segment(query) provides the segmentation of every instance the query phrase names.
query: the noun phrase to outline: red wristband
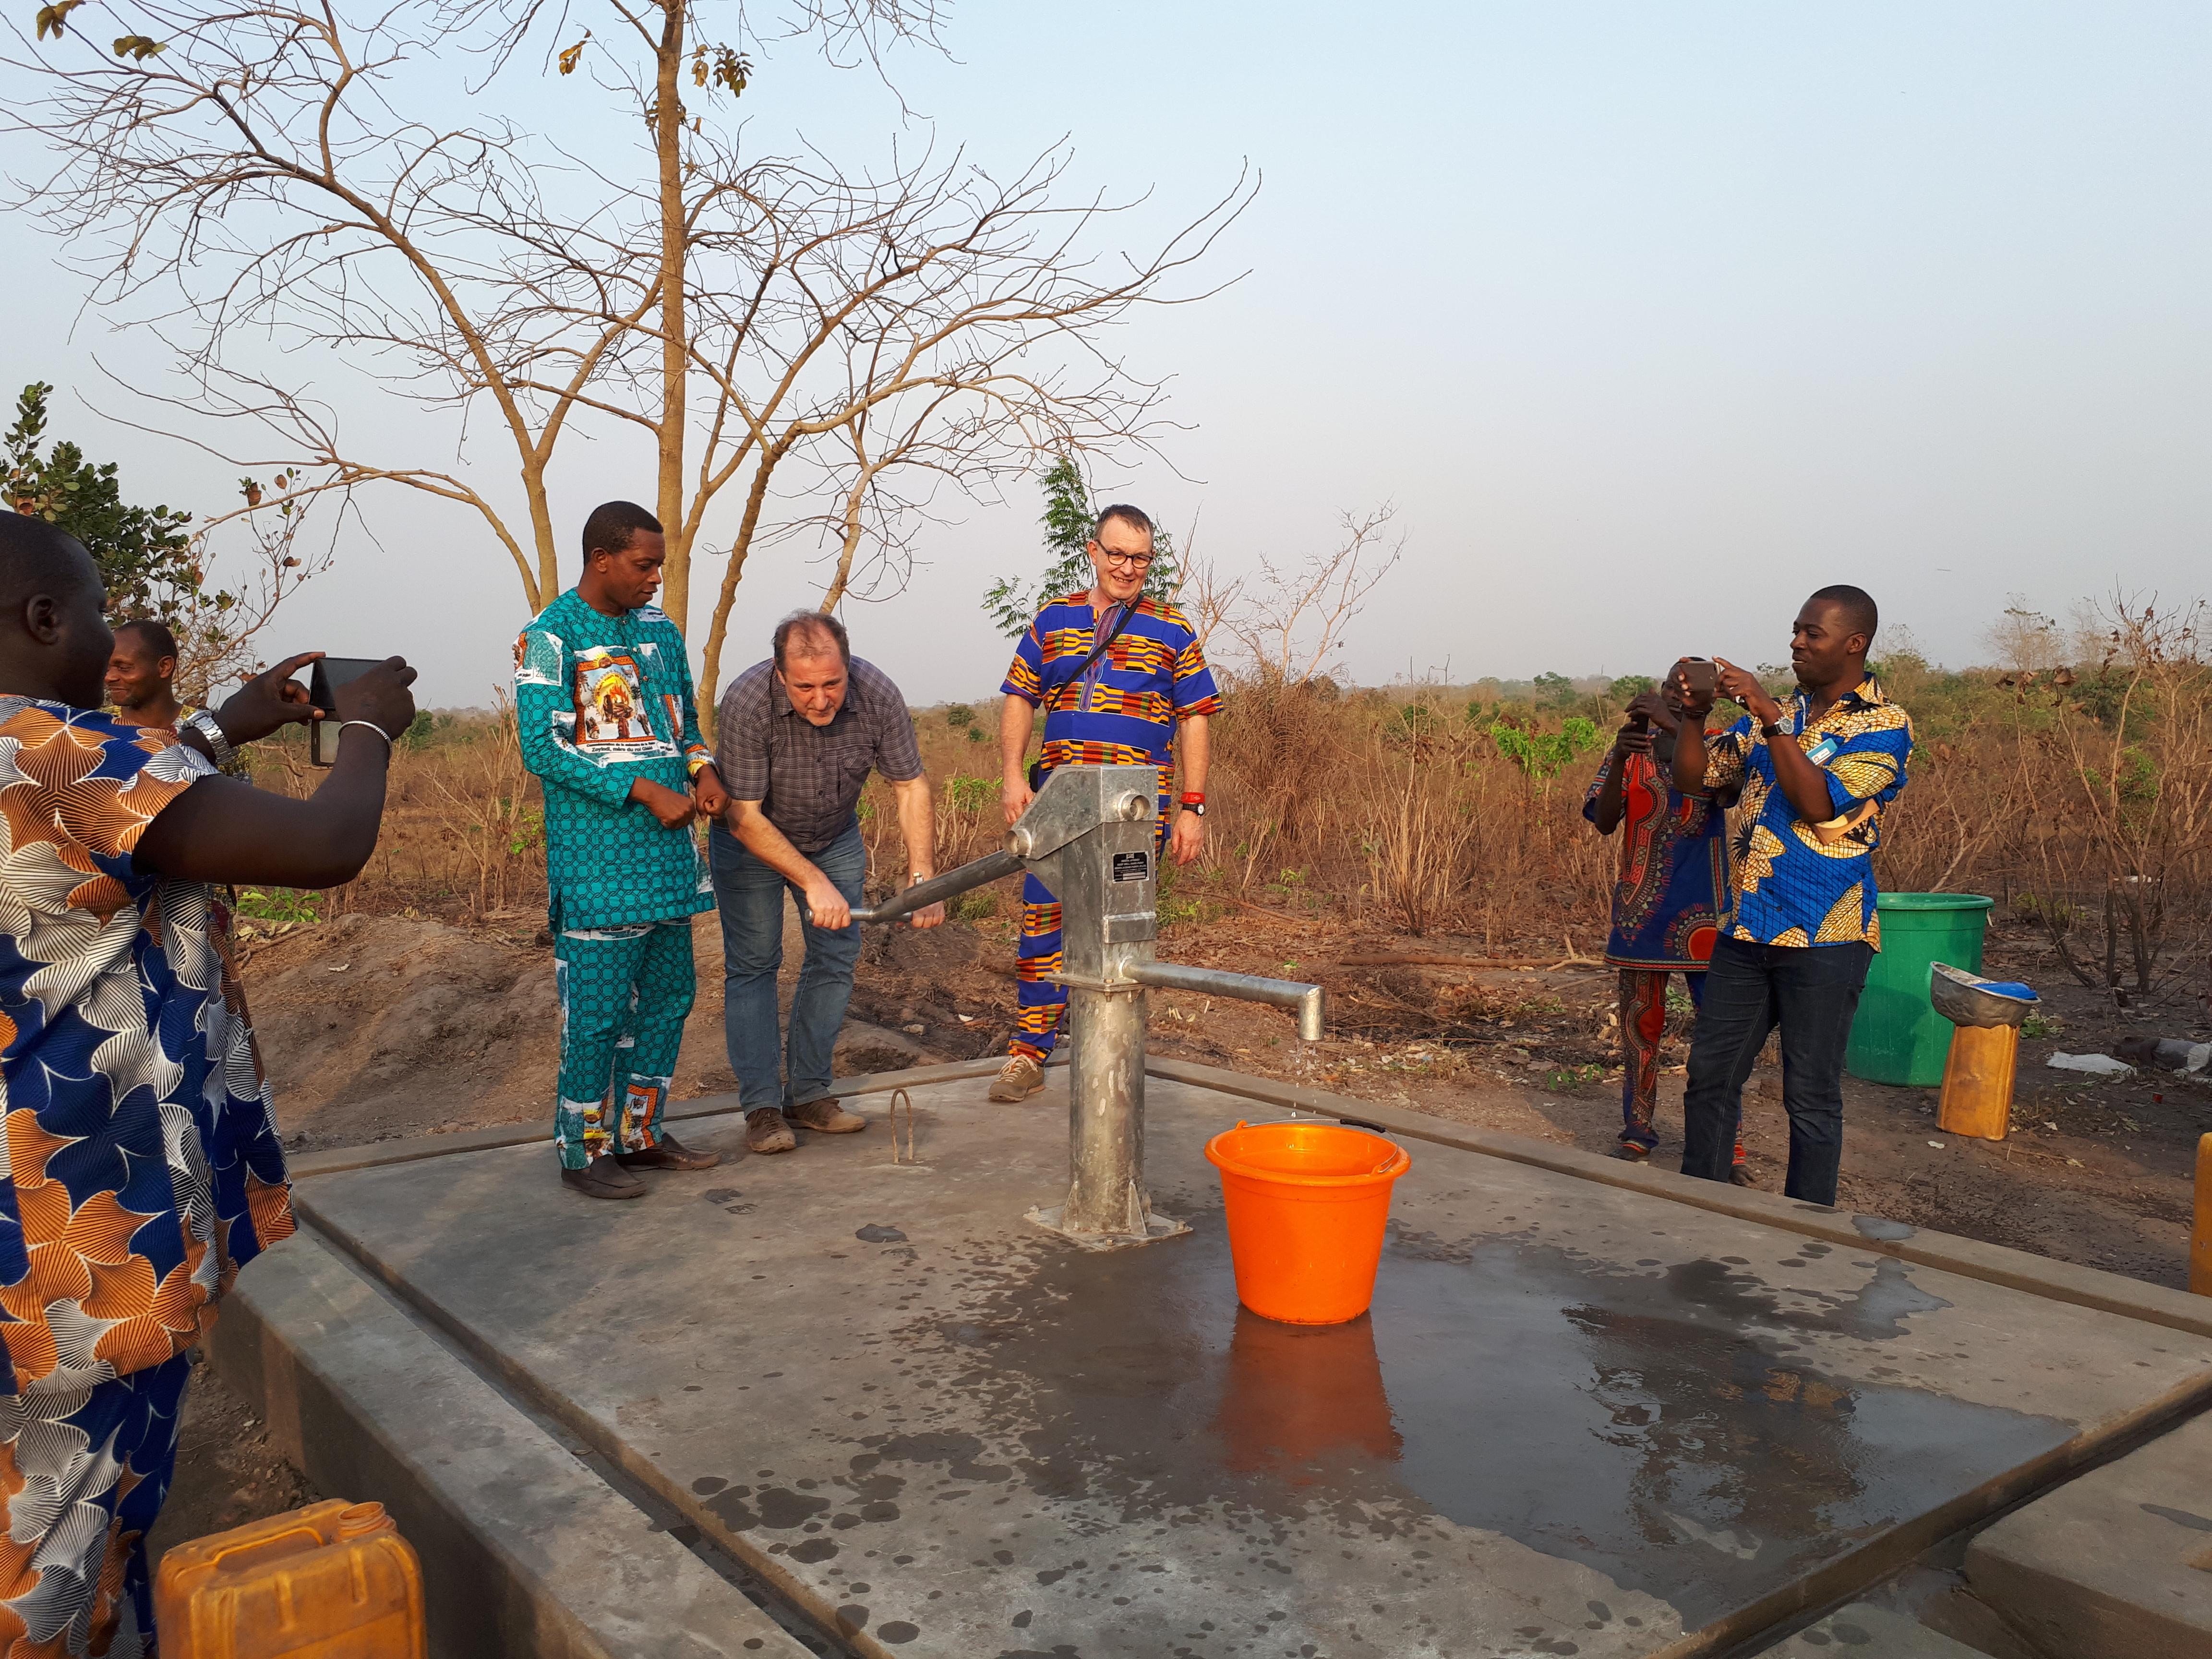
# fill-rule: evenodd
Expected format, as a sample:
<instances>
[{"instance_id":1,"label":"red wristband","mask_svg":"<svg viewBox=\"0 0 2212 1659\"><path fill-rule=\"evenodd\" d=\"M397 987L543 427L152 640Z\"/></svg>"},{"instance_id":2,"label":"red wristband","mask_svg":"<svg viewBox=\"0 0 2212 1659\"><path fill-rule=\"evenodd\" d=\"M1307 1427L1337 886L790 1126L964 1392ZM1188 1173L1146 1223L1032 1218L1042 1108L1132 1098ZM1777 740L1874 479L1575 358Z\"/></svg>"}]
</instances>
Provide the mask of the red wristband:
<instances>
[{"instance_id":1,"label":"red wristband","mask_svg":"<svg viewBox=\"0 0 2212 1659\"><path fill-rule=\"evenodd\" d=\"M1179 803L1203 805L1206 798L1202 792L1186 792L1179 797Z\"/></svg>"}]
</instances>

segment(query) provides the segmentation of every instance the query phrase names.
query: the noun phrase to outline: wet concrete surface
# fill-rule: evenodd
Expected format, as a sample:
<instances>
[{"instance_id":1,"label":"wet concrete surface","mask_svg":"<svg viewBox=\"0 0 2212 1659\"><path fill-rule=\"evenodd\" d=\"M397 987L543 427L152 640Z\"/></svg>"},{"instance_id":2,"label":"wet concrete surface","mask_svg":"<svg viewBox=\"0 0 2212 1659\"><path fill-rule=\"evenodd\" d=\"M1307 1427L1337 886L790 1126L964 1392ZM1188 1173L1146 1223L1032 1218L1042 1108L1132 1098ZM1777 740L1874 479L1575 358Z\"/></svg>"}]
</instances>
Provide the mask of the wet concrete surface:
<instances>
[{"instance_id":1,"label":"wet concrete surface","mask_svg":"<svg viewBox=\"0 0 2212 1659\"><path fill-rule=\"evenodd\" d=\"M595 1206L558 1188L549 1151L514 1147L315 1178L299 1190L302 1212L857 1650L864 1653L1094 1659L1110 1655L1638 1655L1705 1651L1761 1627L1811 1584L1823 1595L1933 1516L1969 1510L2023 1468L2082 1449L2206 1387L2212 1342L1525 1165L1421 1145L1399 1190L1373 1311L1349 1326L1277 1326L1239 1309L1205 1138L1252 1112L1249 1103L1155 1080L1149 1134L1155 1202L1193 1232L1133 1251L1080 1252L1019 1219L1065 1185L1063 1078L1038 1103L994 1108L975 1080L916 1091L923 1170L893 1168L883 1127L693 1176L659 1176L643 1202ZM736 1152L742 1123L688 1125L686 1139Z\"/></svg>"}]
</instances>

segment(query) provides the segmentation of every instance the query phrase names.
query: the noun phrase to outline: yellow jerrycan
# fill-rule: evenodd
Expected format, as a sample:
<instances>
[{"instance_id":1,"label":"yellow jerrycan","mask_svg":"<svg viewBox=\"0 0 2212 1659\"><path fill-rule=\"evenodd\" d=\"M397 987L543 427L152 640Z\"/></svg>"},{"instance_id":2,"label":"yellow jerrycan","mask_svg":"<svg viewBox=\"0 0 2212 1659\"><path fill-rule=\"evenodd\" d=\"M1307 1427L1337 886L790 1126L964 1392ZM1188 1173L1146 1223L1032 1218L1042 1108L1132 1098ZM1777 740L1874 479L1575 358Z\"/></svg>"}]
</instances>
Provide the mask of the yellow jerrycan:
<instances>
[{"instance_id":1,"label":"yellow jerrycan","mask_svg":"<svg viewBox=\"0 0 2212 1659\"><path fill-rule=\"evenodd\" d=\"M160 1562L155 1589L155 1616L163 1659L427 1659L424 1609L418 1558L380 1503L321 1502L173 1547Z\"/></svg>"}]
</instances>

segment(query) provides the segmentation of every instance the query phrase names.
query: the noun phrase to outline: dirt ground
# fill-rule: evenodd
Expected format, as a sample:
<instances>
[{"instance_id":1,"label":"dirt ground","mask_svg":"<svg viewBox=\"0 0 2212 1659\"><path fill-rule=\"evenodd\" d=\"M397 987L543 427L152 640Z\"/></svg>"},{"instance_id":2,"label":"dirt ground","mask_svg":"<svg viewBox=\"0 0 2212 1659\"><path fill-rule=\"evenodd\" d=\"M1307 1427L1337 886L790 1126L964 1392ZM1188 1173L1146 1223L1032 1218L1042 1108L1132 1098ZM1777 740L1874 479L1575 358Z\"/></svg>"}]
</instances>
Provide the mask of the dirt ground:
<instances>
[{"instance_id":1,"label":"dirt ground","mask_svg":"<svg viewBox=\"0 0 2212 1659\"><path fill-rule=\"evenodd\" d=\"M1240 904L1217 920L1170 926L1160 945L1164 958L1324 982L1331 994L1331 1035L1305 1046L1279 1011L1154 992L1150 1036L1156 1053L1218 1064L1601 1152L1613 1146L1620 1125L1613 975L1589 966L1353 965L1346 957L1483 956L1480 940L1402 938L1350 929L1328 914ZM1960 1140L1935 1128L1935 1091L1846 1081L1846 1139L1840 1200L1844 1206L2176 1286L2185 1285L2195 1148L2212 1123L2212 1078L2148 1074L2106 1083L2046 1068L2052 1052L2101 1053L2125 1036L2212 1037L2203 975L2126 1010L2070 981L2047 944L2028 930L1997 928L1989 939L1984 970L2036 986L2047 1010L2023 1040L2011 1138L2001 1144ZM319 1149L542 1118L549 1114L557 1056L550 945L536 915L509 915L469 930L425 920L355 915L249 941L245 979L289 1148ZM1002 1052L1012 1029L1012 923L988 919L929 932L870 929L837 1067L842 1075ZM188 1398L177 1482L155 1547L285 1510L318 1496L270 1446L244 1403L203 1370ZM695 924L699 989L676 1080L679 1098L734 1087L722 1047L720 936L711 914ZM1756 1183L1778 1191L1786 1160L1786 1125L1771 1052L1747 1090L1744 1138ZM1657 1163L1678 1158L1686 1011L1670 1027ZM787 927L786 998L801 947L795 918Z\"/></svg>"}]
</instances>

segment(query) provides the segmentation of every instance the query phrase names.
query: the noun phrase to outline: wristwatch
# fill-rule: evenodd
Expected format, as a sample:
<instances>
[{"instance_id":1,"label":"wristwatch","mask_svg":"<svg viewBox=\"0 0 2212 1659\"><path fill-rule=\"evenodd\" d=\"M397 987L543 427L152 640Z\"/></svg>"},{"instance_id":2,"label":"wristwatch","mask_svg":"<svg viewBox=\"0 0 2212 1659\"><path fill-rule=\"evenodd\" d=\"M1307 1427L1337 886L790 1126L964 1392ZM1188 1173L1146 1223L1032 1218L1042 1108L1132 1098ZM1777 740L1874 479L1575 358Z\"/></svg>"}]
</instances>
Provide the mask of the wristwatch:
<instances>
[{"instance_id":1,"label":"wristwatch","mask_svg":"<svg viewBox=\"0 0 2212 1659\"><path fill-rule=\"evenodd\" d=\"M1182 810L1191 812L1202 818L1206 813L1205 799L1202 793L1192 793L1181 796L1178 803Z\"/></svg>"},{"instance_id":2,"label":"wristwatch","mask_svg":"<svg viewBox=\"0 0 2212 1659\"><path fill-rule=\"evenodd\" d=\"M183 722L198 731L207 740L218 769L229 773L236 764L236 756L232 745L212 714L202 708L191 715Z\"/></svg>"}]
</instances>

